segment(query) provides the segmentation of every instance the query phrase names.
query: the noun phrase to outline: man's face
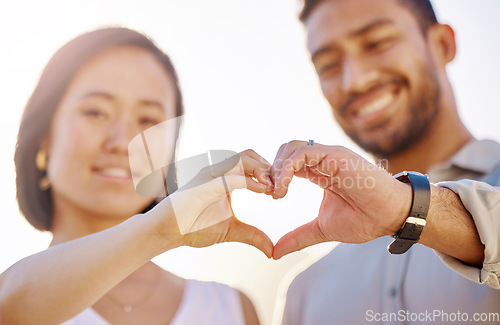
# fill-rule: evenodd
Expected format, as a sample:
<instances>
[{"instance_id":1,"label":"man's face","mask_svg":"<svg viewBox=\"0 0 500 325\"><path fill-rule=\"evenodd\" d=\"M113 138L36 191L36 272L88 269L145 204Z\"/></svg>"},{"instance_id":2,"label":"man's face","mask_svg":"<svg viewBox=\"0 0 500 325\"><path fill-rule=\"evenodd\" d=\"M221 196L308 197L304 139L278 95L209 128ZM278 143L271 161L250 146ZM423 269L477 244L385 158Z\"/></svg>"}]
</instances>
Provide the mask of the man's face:
<instances>
[{"instance_id":1,"label":"man's face","mask_svg":"<svg viewBox=\"0 0 500 325\"><path fill-rule=\"evenodd\" d=\"M429 49L429 43L423 34L415 17L410 11L393 0L325 0L316 7L305 22L308 33L308 47L312 56L312 60L319 77L322 90L333 109L335 118L349 137L365 150L380 158L387 158L401 152L419 140L426 132L439 111L440 86L438 81L435 62Z\"/></svg>"}]
</instances>

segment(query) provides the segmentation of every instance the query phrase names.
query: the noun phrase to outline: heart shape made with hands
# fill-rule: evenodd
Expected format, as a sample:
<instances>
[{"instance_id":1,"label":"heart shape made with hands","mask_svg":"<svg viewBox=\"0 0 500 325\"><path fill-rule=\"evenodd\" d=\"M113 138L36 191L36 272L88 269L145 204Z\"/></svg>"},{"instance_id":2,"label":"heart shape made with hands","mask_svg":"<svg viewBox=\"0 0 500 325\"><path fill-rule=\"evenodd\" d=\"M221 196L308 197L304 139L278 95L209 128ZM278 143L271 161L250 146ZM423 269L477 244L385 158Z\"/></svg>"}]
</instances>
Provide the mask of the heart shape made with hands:
<instances>
[{"instance_id":1,"label":"heart shape made with hands","mask_svg":"<svg viewBox=\"0 0 500 325\"><path fill-rule=\"evenodd\" d=\"M263 193L271 195L275 198L283 198L287 193L288 185L295 174L303 176L301 172L289 174L289 180L282 184L281 192L275 196L273 184L269 177L272 166L252 151L242 153L225 160L215 165L208 166L200 171L195 178L171 196L176 217L182 234L197 232L211 227L212 233L220 230L216 224L231 224L231 232L226 241L238 241L252 245L264 252L268 256L277 259L289 253L317 243L306 241L302 242L295 239L302 237L304 233L308 231L307 224L300 227L282 237L275 246L267 235L260 229L239 221L232 207L230 194L235 189L245 188L257 193ZM203 202L196 211L192 203L194 197ZM310 204L300 206L311 209L311 197L305 201ZM296 197L293 202L304 202L302 197ZM317 199L321 198L321 188L317 188ZM304 210L303 215L311 215L310 211ZM311 171L304 170L306 176ZM288 213L297 213L296 209ZM235 156L240 158L234 161ZM278 213L282 214L285 208ZM258 209L262 211L260 204ZM322 177L327 177L323 173Z\"/></svg>"},{"instance_id":2,"label":"heart shape made with hands","mask_svg":"<svg viewBox=\"0 0 500 325\"><path fill-rule=\"evenodd\" d=\"M204 154L189 158L188 164L191 170L198 170L200 166L206 165L195 176L189 175L183 177L190 180L180 188L168 196L171 203L180 234L186 238L189 246L204 246L223 241L234 241L246 243L256 247L269 257L276 257L276 249L269 236L257 227L251 226L252 222L246 223L239 220L232 207L230 194L236 189L248 189L253 192L271 194L268 182L263 175L269 174L270 166L261 166L261 163L244 155L234 155L224 160L211 158L219 164L208 165L207 156ZM165 167L148 174L144 173L143 178L136 182L136 189L141 195L161 197L169 190L165 186L165 175L170 167ZM225 232L224 226L232 230L222 240L217 235ZM247 169L252 169L251 176L246 173ZM177 166L182 166L185 161L181 161ZM241 159L234 160L235 156ZM282 206L281 212L286 209Z\"/></svg>"},{"instance_id":3,"label":"heart shape made with hands","mask_svg":"<svg viewBox=\"0 0 500 325\"><path fill-rule=\"evenodd\" d=\"M272 255L276 258L283 256L289 249L290 244L300 243L294 236L303 234L305 225L286 235L274 245L267 235L258 229L239 221L236 217L231 206L229 193L238 188L247 188L255 192L269 192L270 182L269 174L273 166L251 149L238 154L227 150L215 150L180 161L172 162L172 157L169 153L173 152L174 142L165 139L175 139L174 135L180 122L180 117L165 121L146 130L132 139L128 147L129 160L134 186L139 194L149 197L163 198L168 197L172 205L180 234L186 238L189 244L202 246L224 241L240 241L254 246L261 250L268 256ZM304 146L304 142L294 142L279 149L277 158L284 154L293 153L292 148ZM183 186L177 190L177 184L182 183L183 169L188 173ZM208 237L205 228L213 232ZM198 233L206 239L195 238ZM282 187L278 196L284 196ZM178 177L172 177L175 169ZM197 175L192 174L200 169ZM205 238L210 238L211 242Z\"/></svg>"},{"instance_id":4,"label":"heart shape made with hands","mask_svg":"<svg viewBox=\"0 0 500 325\"><path fill-rule=\"evenodd\" d=\"M139 193L144 192L146 196L168 197L172 205L181 236L189 237L188 244L195 246L205 246L224 241L238 241L252 245L264 252L268 256L278 259L287 254L315 244L330 241L338 241L350 243L362 243L380 237L380 229L371 230L372 226L381 228L378 216L387 210L387 201L380 200L379 195L385 191L365 191L367 187L359 186L359 183L371 178L373 186L376 180L391 179L385 189L395 186L393 176L349 150L338 146L326 146L299 141L293 141L280 147L273 166L251 149L235 155L230 151L220 151L213 154L209 153L190 158L187 163L171 162L171 157L163 154L153 155L149 153L150 143L168 132L174 126L166 124L153 132L149 129L129 143L129 158L135 187ZM316 218L284 235L275 245L264 232L237 219L231 205L230 193L235 189L246 188L254 192L265 193L276 199L285 197L289 185L295 176L309 180L323 190L323 198ZM169 195L172 183L170 170L186 165L191 173L200 165L205 167L201 168L200 172L175 192ZM357 186L346 186L345 179L358 182ZM208 238L200 242L194 234Z\"/></svg>"}]
</instances>

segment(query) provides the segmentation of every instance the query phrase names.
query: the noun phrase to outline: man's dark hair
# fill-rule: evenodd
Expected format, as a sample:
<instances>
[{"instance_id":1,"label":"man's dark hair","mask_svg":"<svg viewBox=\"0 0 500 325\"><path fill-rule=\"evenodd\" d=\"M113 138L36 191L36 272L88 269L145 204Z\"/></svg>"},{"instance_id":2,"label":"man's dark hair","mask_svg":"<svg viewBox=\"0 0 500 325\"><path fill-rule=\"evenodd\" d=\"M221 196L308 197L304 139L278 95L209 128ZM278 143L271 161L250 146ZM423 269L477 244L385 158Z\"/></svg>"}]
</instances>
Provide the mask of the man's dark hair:
<instances>
[{"instance_id":1,"label":"man's dark hair","mask_svg":"<svg viewBox=\"0 0 500 325\"><path fill-rule=\"evenodd\" d=\"M426 35L428 28L432 26L438 22L433 8L430 0L397 0L402 6L407 8L416 18L423 34ZM330 0L303 0L303 7L299 17L302 22L305 22L317 5L324 1L332 1Z\"/></svg>"}]
</instances>

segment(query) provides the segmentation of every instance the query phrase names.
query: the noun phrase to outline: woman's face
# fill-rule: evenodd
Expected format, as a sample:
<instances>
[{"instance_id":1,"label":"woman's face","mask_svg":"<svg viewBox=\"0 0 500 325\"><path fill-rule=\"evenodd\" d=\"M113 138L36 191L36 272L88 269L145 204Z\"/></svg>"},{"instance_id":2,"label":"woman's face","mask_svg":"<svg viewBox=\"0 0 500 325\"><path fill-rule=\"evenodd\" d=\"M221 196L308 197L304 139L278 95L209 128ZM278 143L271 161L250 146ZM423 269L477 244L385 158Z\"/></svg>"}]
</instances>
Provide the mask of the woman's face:
<instances>
[{"instance_id":1,"label":"woman's face","mask_svg":"<svg viewBox=\"0 0 500 325\"><path fill-rule=\"evenodd\" d=\"M160 62L149 51L133 46L119 46L106 49L92 57L82 65L71 82L55 113L47 140L42 145L48 153L48 175L51 182L56 216L66 214L118 218L126 218L138 213L151 202L153 198L143 197L136 193L133 185L128 156L128 145L132 138L142 131L168 119L175 118L176 104L175 88L171 77ZM172 155L175 138L165 139L165 152L152 154Z\"/></svg>"}]
</instances>

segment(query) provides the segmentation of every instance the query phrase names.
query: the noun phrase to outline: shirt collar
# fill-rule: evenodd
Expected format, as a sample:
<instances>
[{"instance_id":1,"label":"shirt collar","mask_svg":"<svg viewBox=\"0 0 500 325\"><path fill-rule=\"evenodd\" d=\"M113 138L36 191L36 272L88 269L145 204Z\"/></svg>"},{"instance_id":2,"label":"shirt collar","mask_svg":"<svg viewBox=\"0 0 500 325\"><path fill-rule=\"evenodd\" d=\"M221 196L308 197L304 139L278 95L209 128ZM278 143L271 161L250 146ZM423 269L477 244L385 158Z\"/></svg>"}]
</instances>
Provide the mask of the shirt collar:
<instances>
[{"instance_id":1,"label":"shirt collar","mask_svg":"<svg viewBox=\"0 0 500 325\"><path fill-rule=\"evenodd\" d=\"M457 167L485 174L492 173L500 164L500 143L492 140L474 140L476 139L470 141L457 153L449 160L447 164L457 166Z\"/></svg>"}]
</instances>

